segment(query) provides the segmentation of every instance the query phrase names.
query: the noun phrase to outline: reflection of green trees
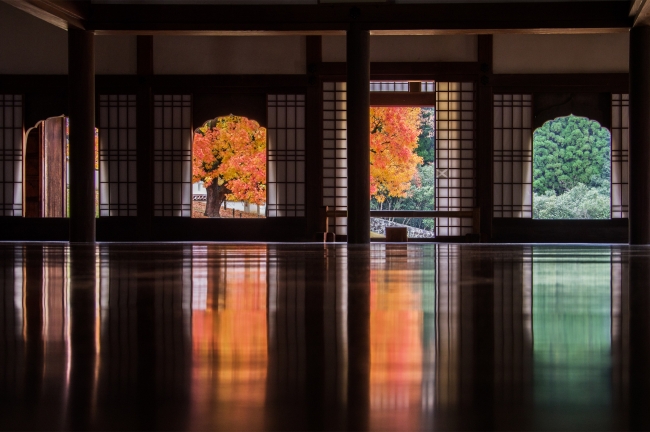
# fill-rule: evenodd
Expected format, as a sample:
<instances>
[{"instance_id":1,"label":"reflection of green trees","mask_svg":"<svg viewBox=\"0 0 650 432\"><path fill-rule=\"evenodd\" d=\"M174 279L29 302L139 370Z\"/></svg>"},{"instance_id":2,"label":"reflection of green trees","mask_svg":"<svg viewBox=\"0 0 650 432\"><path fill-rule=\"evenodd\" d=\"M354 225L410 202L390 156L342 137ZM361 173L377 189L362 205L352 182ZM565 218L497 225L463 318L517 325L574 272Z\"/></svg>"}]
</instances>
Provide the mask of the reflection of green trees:
<instances>
[{"instance_id":1,"label":"reflection of green trees","mask_svg":"<svg viewBox=\"0 0 650 432\"><path fill-rule=\"evenodd\" d=\"M611 173L611 136L608 130L602 127L596 122L583 117L570 115L547 122L534 132L533 159L533 200L534 218L545 219L606 219L610 217Z\"/></svg>"},{"instance_id":2,"label":"reflection of green trees","mask_svg":"<svg viewBox=\"0 0 650 432\"><path fill-rule=\"evenodd\" d=\"M610 272L609 254L600 262L565 262L533 260L533 324L535 399L539 403L568 408L599 402L606 402L609 394L609 373L611 366L611 325Z\"/></svg>"}]
</instances>

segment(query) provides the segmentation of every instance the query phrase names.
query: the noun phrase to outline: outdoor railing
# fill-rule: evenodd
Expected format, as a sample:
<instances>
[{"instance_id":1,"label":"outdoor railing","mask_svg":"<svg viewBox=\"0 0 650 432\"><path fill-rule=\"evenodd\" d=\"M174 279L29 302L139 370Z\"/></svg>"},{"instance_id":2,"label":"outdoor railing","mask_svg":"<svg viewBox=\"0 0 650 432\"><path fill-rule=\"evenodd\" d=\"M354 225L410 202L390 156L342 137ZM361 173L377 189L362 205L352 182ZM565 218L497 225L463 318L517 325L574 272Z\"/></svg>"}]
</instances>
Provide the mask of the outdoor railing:
<instances>
[{"instance_id":1,"label":"outdoor railing","mask_svg":"<svg viewBox=\"0 0 650 432\"><path fill-rule=\"evenodd\" d=\"M473 234L477 235L480 234L480 208L476 207L471 210L456 211L454 210L428 211L406 210L396 210L392 211L374 210L370 210L370 217L384 218L388 217L409 218L471 218ZM323 233L328 233L330 217L348 217L348 210L332 210L326 206L322 208L321 227Z\"/></svg>"}]
</instances>

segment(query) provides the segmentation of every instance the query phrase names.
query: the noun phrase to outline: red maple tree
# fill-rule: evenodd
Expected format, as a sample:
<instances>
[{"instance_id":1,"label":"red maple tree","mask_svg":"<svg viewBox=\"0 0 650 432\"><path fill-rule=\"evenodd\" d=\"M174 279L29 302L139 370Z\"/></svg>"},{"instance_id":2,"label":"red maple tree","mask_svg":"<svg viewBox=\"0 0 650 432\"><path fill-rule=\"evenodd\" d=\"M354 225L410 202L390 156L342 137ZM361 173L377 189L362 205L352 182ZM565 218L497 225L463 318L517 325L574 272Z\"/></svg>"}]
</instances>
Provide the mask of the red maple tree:
<instances>
[{"instance_id":1,"label":"red maple tree","mask_svg":"<svg viewBox=\"0 0 650 432\"><path fill-rule=\"evenodd\" d=\"M420 133L420 118L421 108L415 107L371 107L370 112L370 194L381 204L389 197L405 197L410 187L411 180L417 175L417 166L422 164L422 158L415 153Z\"/></svg>"},{"instance_id":2,"label":"red maple tree","mask_svg":"<svg viewBox=\"0 0 650 432\"><path fill-rule=\"evenodd\" d=\"M231 114L227 116L219 117L209 121L195 131L193 150L193 182L203 181L207 191L205 217L220 217L219 210L224 200L242 201L262 205L266 198L266 129L253 120Z\"/></svg>"}]
</instances>

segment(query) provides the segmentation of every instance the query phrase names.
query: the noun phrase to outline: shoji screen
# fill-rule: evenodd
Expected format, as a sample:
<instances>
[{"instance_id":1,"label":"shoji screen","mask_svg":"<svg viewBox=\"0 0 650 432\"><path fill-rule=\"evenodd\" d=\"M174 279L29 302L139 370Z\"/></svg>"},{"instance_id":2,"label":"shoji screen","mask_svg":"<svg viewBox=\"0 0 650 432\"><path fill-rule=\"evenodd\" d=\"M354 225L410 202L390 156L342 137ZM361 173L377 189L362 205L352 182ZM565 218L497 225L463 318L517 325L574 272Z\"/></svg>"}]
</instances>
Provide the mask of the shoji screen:
<instances>
[{"instance_id":1,"label":"shoji screen","mask_svg":"<svg viewBox=\"0 0 650 432\"><path fill-rule=\"evenodd\" d=\"M137 191L136 146L136 95L99 95L99 156L100 198L100 216L137 216Z\"/></svg>"},{"instance_id":2,"label":"shoji screen","mask_svg":"<svg viewBox=\"0 0 650 432\"><path fill-rule=\"evenodd\" d=\"M628 162L629 140L629 94L612 94L612 117L611 140L611 179L612 183L611 188L611 218L628 218Z\"/></svg>"},{"instance_id":3,"label":"shoji screen","mask_svg":"<svg viewBox=\"0 0 650 432\"><path fill-rule=\"evenodd\" d=\"M494 94L493 154L494 172L494 189L493 216L499 218L532 218L532 94Z\"/></svg>"},{"instance_id":4,"label":"shoji screen","mask_svg":"<svg viewBox=\"0 0 650 432\"><path fill-rule=\"evenodd\" d=\"M23 131L23 99L21 95L0 95L0 212L1 216L22 216L22 153Z\"/></svg>"},{"instance_id":5,"label":"shoji screen","mask_svg":"<svg viewBox=\"0 0 650 432\"><path fill-rule=\"evenodd\" d=\"M267 95L267 120L268 124L267 147L267 217L301 217L305 215L305 95L286 95Z\"/></svg>"},{"instance_id":6,"label":"shoji screen","mask_svg":"<svg viewBox=\"0 0 650 432\"><path fill-rule=\"evenodd\" d=\"M474 141L475 133L475 124L474 117L475 101L474 84L470 82L436 82L436 210L472 210L475 205L474 193L475 171L474 161L475 153ZM453 236L464 235L472 232L472 218L438 218L436 224L436 236Z\"/></svg>"},{"instance_id":7,"label":"shoji screen","mask_svg":"<svg viewBox=\"0 0 650 432\"><path fill-rule=\"evenodd\" d=\"M323 205L336 210L347 210L347 115L346 82L324 82L323 87ZM329 230L340 235L347 235L347 218L329 218L330 224Z\"/></svg>"},{"instance_id":8,"label":"shoji screen","mask_svg":"<svg viewBox=\"0 0 650 432\"><path fill-rule=\"evenodd\" d=\"M154 216L172 216L191 217L192 195L191 181L192 171L191 163L192 151L192 100L191 95L154 95Z\"/></svg>"}]
</instances>

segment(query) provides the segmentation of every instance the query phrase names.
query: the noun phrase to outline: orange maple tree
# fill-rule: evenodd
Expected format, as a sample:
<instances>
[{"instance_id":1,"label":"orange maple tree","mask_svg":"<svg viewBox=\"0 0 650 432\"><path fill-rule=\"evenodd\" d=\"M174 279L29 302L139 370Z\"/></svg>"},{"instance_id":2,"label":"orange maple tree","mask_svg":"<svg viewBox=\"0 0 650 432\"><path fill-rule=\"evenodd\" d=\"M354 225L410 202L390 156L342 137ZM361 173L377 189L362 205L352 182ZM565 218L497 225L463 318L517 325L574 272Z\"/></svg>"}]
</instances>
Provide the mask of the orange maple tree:
<instances>
[{"instance_id":1,"label":"orange maple tree","mask_svg":"<svg viewBox=\"0 0 650 432\"><path fill-rule=\"evenodd\" d=\"M389 197L405 197L410 187L411 180L417 175L417 166L422 164L422 158L415 153L420 133L420 118L421 108L415 107L371 107L370 112L370 195L381 204Z\"/></svg>"},{"instance_id":2,"label":"orange maple tree","mask_svg":"<svg viewBox=\"0 0 650 432\"><path fill-rule=\"evenodd\" d=\"M195 131L193 149L193 182L203 181L207 191L206 210L205 215L209 217L219 217L219 209L225 199L258 204L264 204L266 197L266 129L253 120L231 114L227 116L219 117L209 121Z\"/></svg>"}]
</instances>

